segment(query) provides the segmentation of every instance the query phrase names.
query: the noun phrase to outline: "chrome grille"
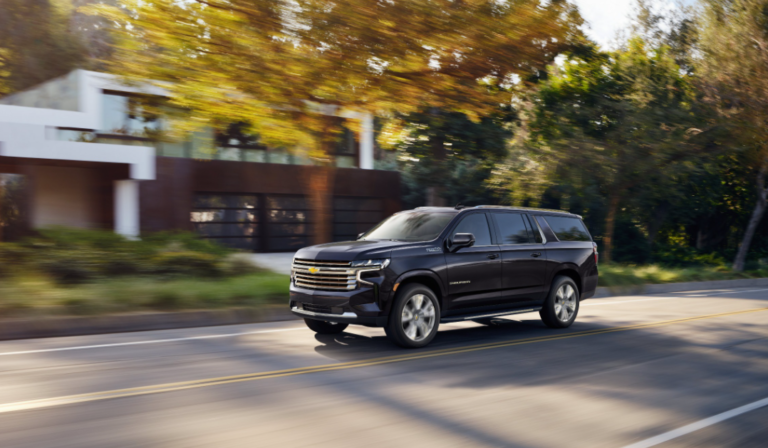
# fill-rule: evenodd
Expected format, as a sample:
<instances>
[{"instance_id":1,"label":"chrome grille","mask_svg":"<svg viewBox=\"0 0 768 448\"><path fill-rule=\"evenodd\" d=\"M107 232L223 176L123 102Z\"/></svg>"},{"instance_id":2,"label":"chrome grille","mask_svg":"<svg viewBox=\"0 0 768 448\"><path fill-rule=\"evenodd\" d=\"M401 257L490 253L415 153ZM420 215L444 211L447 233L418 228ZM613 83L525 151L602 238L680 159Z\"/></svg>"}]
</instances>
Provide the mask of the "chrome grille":
<instances>
[{"instance_id":1,"label":"chrome grille","mask_svg":"<svg viewBox=\"0 0 768 448\"><path fill-rule=\"evenodd\" d=\"M310 289L331 290L343 291L355 289L357 287L356 274L357 270L350 267L351 262L295 259L292 268L293 279L296 286Z\"/></svg>"}]
</instances>

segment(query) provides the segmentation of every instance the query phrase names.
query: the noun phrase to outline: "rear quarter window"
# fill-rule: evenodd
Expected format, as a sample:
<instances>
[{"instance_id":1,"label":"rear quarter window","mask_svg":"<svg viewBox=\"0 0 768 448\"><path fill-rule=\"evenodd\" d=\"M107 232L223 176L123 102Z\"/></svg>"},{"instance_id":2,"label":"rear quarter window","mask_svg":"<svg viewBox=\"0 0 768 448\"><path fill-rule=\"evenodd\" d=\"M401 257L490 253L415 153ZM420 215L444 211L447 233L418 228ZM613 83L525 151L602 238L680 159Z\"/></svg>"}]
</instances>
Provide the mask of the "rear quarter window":
<instances>
[{"instance_id":1,"label":"rear quarter window","mask_svg":"<svg viewBox=\"0 0 768 448\"><path fill-rule=\"evenodd\" d=\"M585 226L581 220L577 218L549 216L544 216L544 218L552 230L560 241L591 241L591 238Z\"/></svg>"}]
</instances>

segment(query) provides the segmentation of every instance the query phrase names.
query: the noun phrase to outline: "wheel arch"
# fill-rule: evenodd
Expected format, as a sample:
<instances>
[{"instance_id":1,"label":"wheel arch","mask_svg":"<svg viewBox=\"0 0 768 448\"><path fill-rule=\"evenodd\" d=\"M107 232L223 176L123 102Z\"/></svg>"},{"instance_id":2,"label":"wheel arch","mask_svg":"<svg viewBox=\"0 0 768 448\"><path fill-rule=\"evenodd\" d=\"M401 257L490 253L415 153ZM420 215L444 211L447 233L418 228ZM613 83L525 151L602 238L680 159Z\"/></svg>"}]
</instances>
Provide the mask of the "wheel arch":
<instances>
[{"instance_id":1,"label":"wheel arch","mask_svg":"<svg viewBox=\"0 0 768 448\"><path fill-rule=\"evenodd\" d=\"M444 310L444 303L443 303L445 295L443 286L438 275L432 271L426 270L419 270L415 271L411 271L403 274L396 280L391 299L390 304L394 299L396 292L406 285L412 283L420 283L432 290L437 297L440 304L441 312Z\"/></svg>"},{"instance_id":2,"label":"wheel arch","mask_svg":"<svg viewBox=\"0 0 768 448\"><path fill-rule=\"evenodd\" d=\"M580 300L582 295L584 291L583 281L577 270L576 266L562 266L561 268L554 272L550 283L553 283L555 278L559 276L565 276L571 278L575 282L579 292L579 296Z\"/></svg>"}]
</instances>

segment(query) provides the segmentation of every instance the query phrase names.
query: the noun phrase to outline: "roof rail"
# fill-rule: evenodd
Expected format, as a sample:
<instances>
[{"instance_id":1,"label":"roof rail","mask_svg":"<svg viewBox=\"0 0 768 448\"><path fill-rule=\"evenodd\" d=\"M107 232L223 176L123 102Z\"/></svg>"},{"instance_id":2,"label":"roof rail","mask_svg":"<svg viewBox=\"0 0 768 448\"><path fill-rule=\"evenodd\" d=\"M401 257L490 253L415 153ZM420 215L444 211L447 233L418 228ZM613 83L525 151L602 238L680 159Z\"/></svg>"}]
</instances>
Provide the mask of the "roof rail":
<instances>
[{"instance_id":1,"label":"roof rail","mask_svg":"<svg viewBox=\"0 0 768 448\"><path fill-rule=\"evenodd\" d=\"M551 209L531 207L511 206L506 206L484 205L480 205L473 208L496 209L524 210L533 211L537 211L557 213L567 214L571 214L570 212L556 209Z\"/></svg>"},{"instance_id":2,"label":"roof rail","mask_svg":"<svg viewBox=\"0 0 768 448\"><path fill-rule=\"evenodd\" d=\"M581 218L581 216L562 210L531 207L511 206L482 205L474 206L469 206L457 205L456 207L442 206L426 206L416 207L415 210L441 209L442 210L456 210L487 209L512 210L531 211L535 211L551 213L567 214Z\"/></svg>"}]
</instances>

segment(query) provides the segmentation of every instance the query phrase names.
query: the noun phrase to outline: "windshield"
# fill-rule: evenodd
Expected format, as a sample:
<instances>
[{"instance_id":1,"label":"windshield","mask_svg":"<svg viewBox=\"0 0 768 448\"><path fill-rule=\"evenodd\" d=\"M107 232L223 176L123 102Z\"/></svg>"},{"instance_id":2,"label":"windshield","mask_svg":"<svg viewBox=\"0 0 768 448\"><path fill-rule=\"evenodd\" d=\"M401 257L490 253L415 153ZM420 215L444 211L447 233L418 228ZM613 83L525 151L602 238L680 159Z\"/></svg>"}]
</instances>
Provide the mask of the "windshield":
<instances>
[{"instance_id":1,"label":"windshield","mask_svg":"<svg viewBox=\"0 0 768 448\"><path fill-rule=\"evenodd\" d=\"M456 215L451 213L423 212L416 211L395 214L380 223L360 238L362 240L386 240L409 241L419 242L420 241L429 241L435 239L452 219Z\"/></svg>"}]
</instances>

